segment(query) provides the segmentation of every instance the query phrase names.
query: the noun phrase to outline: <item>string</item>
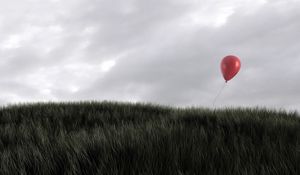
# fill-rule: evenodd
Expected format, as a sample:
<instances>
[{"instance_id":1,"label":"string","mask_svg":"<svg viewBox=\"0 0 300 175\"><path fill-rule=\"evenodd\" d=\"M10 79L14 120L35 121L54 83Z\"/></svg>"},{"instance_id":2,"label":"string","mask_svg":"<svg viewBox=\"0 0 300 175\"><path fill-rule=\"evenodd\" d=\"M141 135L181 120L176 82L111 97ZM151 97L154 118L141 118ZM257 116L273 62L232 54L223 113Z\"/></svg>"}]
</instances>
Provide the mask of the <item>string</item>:
<instances>
[{"instance_id":1,"label":"string","mask_svg":"<svg viewBox=\"0 0 300 175\"><path fill-rule=\"evenodd\" d=\"M225 81L224 85L222 87L219 91L213 102L213 108L215 108L215 103L218 98L225 87L227 83L227 81Z\"/></svg>"}]
</instances>

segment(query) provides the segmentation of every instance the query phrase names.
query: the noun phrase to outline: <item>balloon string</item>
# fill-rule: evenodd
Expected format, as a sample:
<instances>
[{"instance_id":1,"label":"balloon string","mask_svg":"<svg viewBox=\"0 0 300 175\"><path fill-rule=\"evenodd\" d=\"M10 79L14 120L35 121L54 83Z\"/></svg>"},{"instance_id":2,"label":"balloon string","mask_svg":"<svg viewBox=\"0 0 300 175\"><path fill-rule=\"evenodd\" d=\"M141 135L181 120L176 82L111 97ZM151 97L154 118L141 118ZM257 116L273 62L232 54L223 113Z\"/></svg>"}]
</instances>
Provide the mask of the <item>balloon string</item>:
<instances>
[{"instance_id":1,"label":"balloon string","mask_svg":"<svg viewBox=\"0 0 300 175\"><path fill-rule=\"evenodd\" d=\"M227 83L227 80L219 91L213 102L213 107L215 107L215 103L217 99L218 98L225 87Z\"/></svg>"}]
</instances>

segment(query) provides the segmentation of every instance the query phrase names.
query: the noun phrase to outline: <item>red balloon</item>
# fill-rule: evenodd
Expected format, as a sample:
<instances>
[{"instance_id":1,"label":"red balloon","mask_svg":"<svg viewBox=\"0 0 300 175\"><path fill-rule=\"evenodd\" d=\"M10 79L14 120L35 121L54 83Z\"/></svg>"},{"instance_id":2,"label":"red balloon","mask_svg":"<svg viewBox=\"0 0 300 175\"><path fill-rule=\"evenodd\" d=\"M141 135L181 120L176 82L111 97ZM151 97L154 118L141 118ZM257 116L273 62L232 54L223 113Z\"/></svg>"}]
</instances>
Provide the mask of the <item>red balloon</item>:
<instances>
[{"instance_id":1,"label":"red balloon","mask_svg":"<svg viewBox=\"0 0 300 175\"><path fill-rule=\"evenodd\" d=\"M224 57L221 63L221 70L224 78L226 82L230 80L239 72L241 65L240 59L238 57L231 55L227 55L229 56Z\"/></svg>"}]
</instances>

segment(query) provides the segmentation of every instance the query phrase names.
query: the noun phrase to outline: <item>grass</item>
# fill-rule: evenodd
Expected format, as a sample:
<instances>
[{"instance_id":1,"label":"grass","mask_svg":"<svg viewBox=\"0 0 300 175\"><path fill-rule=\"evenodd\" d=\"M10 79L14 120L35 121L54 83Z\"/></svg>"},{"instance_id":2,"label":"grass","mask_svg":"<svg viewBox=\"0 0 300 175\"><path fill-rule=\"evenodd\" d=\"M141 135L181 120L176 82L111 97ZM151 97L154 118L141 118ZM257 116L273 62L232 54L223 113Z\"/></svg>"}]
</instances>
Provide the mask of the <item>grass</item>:
<instances>
[{"instance_id":1,"label":"grass","mask_svg":"<svg viewBox=\"0 0 300 175\"><path fill-rule=\"evenodd\" d=\"M298 114L259 108L238 108L213 110L202 108L175 108L150 104L137 104L106 102L82 102L80 103L42 103L13 105L0 108L0 174L110 174L139 174L148 175L152 174L177 175L210 174L233 175L237 174L258 175L273 174L283 175L300 174L300 119Z\"/></svg>"}]
</instances>

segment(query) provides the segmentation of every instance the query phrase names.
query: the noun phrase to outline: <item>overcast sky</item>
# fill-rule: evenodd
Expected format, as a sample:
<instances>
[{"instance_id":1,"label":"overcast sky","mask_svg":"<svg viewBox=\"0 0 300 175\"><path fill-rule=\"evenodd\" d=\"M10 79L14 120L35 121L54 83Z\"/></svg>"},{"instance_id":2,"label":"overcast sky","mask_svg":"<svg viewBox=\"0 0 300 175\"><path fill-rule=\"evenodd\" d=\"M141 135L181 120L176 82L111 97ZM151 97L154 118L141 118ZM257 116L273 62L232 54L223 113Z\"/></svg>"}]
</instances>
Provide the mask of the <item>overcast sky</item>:
<instances>
[{"instance_id":1,"label":"overcast sky","mask_svg":"<svg viewBox=\"0 0 300 175\"><path fill-rule=\"evenodd\" d=\"M0 104L4 105L17 102L54 101L105 100L140 102L148 102L176 106L197 106L212 107L213 100L224 83L220 68L220 61L224 56L232 54L240 57L242 66L238 75L228 83L216 103L216 107L235 106L264 106L273 108L296 109L300 110L300 0L136 0L0 0Z\"/></svg>"}]
</instances>

